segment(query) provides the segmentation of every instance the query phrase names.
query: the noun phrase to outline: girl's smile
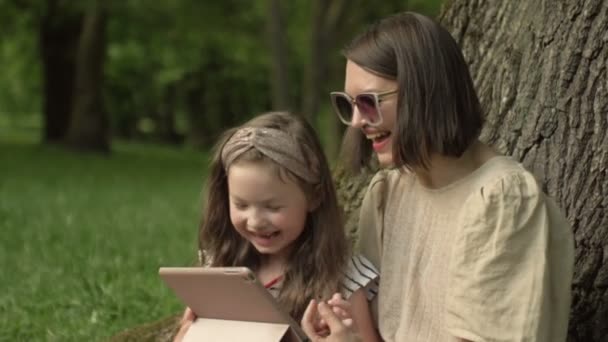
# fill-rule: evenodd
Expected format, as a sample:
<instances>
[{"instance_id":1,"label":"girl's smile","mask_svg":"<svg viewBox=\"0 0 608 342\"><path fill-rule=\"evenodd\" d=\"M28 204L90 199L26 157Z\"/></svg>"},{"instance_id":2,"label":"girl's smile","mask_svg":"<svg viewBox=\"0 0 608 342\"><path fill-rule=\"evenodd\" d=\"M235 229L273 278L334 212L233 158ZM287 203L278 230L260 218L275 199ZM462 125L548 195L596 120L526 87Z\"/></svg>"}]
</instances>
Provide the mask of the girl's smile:
<instances>
[{"instance_id":1,"label":"girl's smile","mask_svg":"<svg viewBox=\"0 0 608 342\"><path fill-rule=\"evenodd\" d=\"M228 173L228 186L230 202L230 218L233 225L239 234L253 245L259 253L271 256L284 255L290 250L293 243L300 235L304 229L308 212L308 201L305 194L295 182L285 175L281 177L276 167L271 162L252 161L254 162L237 162L230 166Z\"/></svg>"},{"instance_id":2,"label":"girl's smile","mask_svg":"<svg viewBox=\"0 0 608 342\"><path fill-rule=\"evenodd\" d=\"M253 242L254 244L255 245L263 247L270 247L276 241L277 241L280 236L280 231L274 231L276 232L262 234L254 232L248 231L249 240Z\"/></svg>"}]
</instances>

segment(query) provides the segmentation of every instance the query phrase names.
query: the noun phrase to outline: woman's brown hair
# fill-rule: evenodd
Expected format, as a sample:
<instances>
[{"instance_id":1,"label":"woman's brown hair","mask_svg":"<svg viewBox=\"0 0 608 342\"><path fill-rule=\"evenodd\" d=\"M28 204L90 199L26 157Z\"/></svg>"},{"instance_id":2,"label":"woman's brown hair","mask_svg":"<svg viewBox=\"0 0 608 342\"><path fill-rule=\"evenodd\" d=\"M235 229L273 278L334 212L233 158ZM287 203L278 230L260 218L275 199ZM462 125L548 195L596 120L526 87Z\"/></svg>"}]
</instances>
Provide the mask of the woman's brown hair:
<instances>
[{"instance_id":1,"label":"woman's brown hair","mask_svg":"<svg viewBox=\"0 0 608 342\"><path fill-rule=\"evenodd\" d=\"M483 113L466 62L458 45L449 33L432 19L416 13L404 12L386 18L374 24L354 39L345 49L343 53L346 58L372 73L384 78L397 81L399 90L397 105L397 130L394 134L393 159L396 167L412 168L417 167L428 168L430 155L435 153L447 156L459 157L479 136L483 123ZM352 169L358 170L368 165L371 157L371 144L358 129L349 128L345 136L342 151Z\"/></svg>"},{"instance_id":2,"label":"woman's brown hair","mask_svg":"<svg viewBox=\"0 0 608 342\"><path fill-rule=\"evenodd\" d=\"M285 168L274 162L254 148L240 155L232 164L242 161L251 161L269 163L275 166L280 177L288 177L296 182L306 195L309 203L314 203L314 209L310 211L307 217L304 230L295 242L289 258L281 290L277 299L284 309L296 320L300 319L310 299L329 296L339 290L348 254L348 242L343 228L341 212L338 205L335 189L328 163L314 129L301 117L285 112L271 112L256 117L240 127L227 131L216 146L206 187L204 212L199 231L199 247L210 260L209 266L225 267L232 266L245 266L254 270L259 267L261 256L247 240L241 237L230 222L227 172L221 159L222 150L225 144L238 129L247 127L276 129L289 134L298 143L300 152L311 167L317 167L320 181L315 184L308 183Z\"/></svg>"}]
</instances>

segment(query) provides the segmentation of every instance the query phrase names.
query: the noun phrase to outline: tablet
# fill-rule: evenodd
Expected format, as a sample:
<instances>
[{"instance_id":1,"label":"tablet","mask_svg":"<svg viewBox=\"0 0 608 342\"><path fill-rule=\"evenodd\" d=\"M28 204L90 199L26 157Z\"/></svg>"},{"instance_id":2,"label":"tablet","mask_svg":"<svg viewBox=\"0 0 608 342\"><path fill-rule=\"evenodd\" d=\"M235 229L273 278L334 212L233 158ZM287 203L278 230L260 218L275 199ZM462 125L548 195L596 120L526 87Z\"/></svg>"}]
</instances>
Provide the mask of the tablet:
<instances>
[{"instance_id":1,"label":"tablet","mask_svg":"<svg viewBox=\"0 0 608 342\"><path fill-rule=\"evenodd\" d=\"M297 340L305 340L305 335L298 324L286 313L281 309L275 299L257 279L251 270L245 267L229 267L225 268L213 267L161 267L158 274L176 294L186 306L190 307L198 317L214 319L269 323L286 324L290 326L290 331L296 334Z\"/></svg>"}]
</instances>

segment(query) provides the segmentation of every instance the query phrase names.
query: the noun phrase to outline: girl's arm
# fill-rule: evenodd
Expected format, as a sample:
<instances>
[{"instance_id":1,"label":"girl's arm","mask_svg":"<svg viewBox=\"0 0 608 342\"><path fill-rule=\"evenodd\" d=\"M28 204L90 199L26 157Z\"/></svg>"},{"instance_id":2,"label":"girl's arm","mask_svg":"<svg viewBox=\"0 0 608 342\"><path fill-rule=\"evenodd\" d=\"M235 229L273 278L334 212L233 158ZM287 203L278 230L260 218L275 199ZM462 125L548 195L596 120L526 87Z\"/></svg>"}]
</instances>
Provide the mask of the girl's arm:
<instances>
[{"instance_id":1,"label":"girl's arm","mask_svg":"<svg viewBox=\"0 0 608 342\"><path fill-rule=\"evenodd\" d=\"M192 324L196 317L193 311L188 307L187 307L184 313L180 322L180 327L178 331L173 340L173 342L181 342L183 339L186 333Z\"/></svg>"},{"instance_id":2,"label":"girl's arm","mask_svg":"<svg viewBox=\"0 0 608 342\"><path fill-rule=\"evenodd\" d=\"M369 303L366 296L365 288L360 288L351 295L348 300L351 308L351 315L355 326L363 342L378 342L382 341L378 331L374 325L370 309Z\"/></svg>"}]
</instances>

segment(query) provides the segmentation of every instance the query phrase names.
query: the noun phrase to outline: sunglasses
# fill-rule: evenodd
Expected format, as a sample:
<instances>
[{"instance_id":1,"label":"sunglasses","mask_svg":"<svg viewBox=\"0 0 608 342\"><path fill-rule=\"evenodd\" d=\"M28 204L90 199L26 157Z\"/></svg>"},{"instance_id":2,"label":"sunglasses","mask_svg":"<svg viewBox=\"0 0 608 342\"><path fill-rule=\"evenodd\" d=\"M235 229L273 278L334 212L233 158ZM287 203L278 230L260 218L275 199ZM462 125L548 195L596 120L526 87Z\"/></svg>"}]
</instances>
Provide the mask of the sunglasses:
<instances>
[{"instance_id":1,"label":"sunglasses","mask_svg":"<svg viewBox=\"0 0 608 342\"><path fill-rule=\"evenodd\" d=\"M359 112L364 118L367 124L371 126L378 126L382 124L383 118L380 109L380 104L384 97L397 93L398 89L388 91L379 93L363 93L359 94L353 98L344 92L331 92L330 94L333 107L340 120L347 125L352 125L352 121L354 113L354 106L356 106Z\"/></svg>"}]
</instances>

